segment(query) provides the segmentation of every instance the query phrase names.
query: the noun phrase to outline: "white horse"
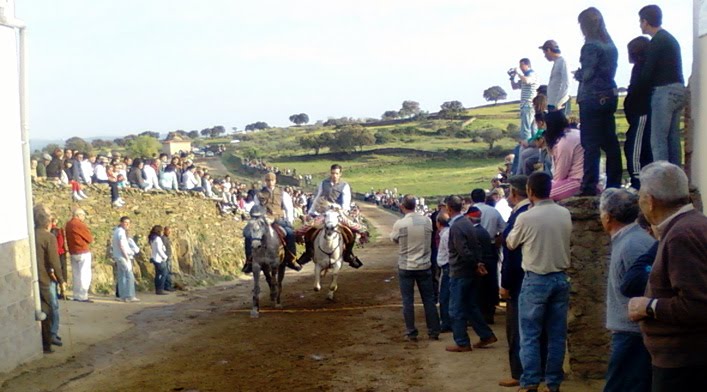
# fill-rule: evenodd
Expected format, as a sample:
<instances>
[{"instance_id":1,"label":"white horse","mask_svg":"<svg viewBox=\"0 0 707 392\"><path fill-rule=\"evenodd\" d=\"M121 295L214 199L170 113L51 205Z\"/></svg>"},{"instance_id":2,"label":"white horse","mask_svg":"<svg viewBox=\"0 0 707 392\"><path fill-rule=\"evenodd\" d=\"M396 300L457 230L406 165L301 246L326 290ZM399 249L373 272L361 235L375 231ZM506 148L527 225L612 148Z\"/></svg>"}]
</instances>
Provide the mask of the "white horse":
<instances>
[{"instance_id":1,"label":"white horse","mask_svg":"<svg viewBox=\"0 0 707 392\"><path fill-rule=\"evenodd\" d=\"M337 280L339 271L343 263L344 240L341 233L338 228L339 222L339 215L337 211L329 210L324 213L324 228L319 232L314 240L314 252L313 257L315 268L315 280L314 291L321 291L321 279L330 269L332 272L332 281L329 287L329 291L327 295L327 299L334 300L334 294L338 288Z\"/></svg>"}]
</instances>

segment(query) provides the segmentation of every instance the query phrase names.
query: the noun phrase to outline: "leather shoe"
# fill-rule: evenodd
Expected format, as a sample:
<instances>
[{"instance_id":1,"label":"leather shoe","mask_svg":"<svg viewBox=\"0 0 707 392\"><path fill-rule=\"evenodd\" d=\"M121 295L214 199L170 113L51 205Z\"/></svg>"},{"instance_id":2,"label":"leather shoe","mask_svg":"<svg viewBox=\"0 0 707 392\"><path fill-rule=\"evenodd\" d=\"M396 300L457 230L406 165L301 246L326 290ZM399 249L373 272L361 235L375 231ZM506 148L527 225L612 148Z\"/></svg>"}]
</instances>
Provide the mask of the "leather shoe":
<instances>
[{"instance_id":1,"label":"leather shoe","mask_svg":"<svg viewBox=\"0 0 707 392\"><path fill-rule=\"evenodd\" d=\"M490 337L485 339L482 339L473 345L474 348L483 348L488 346L498 341L498 340L494 334Z\"/></svg>"},{"instance_id":2,"label":"leather shoe","mask_svg":"<svg viewBox=\"0 0 707 392\"><path fill-rule=\"evenodd\" d=\"M49 354L54 353L54 350L50 347L47 347L43 348L43 353L45 354Z\"/></svg>"},{"instance_id":3,"label":"leather shoe","mask_svg":"<svg viewBox=\"0 0 707 392\"><path fill-rule=\"evenodd\" d=\"M451 352L470 352L472 351L472 347L470 346L463 346L454 345L450 346L447 346L445 349L446 351Z\"/></svg>"},{"instance_id":4,"label":"leather shoe","mask_svg":"<svg viewBox=\"0 0 707 392\"><path fill-rule=\"evenodd\" d=\"M243 273L248 274L252 273L252 263L250 263L246 262L243 267L242 270Z\"/></svg>"},{"instance_id":5,"label":"leather shoe","mask_svg":"<svg viewBox=\"0 0 707 392\"><path fill-rule=\"evenodd\" d=\"M504 387L516 387L520 385L520 384L519 380L511 378L507 379L499 381L499 386Z\"/></svg>"},{"instance_id":6,"label":"leather shoe","mask_svg":"<svg viewBox=\"0 0 707 392\"><path fill-rule=\"evenodd\" d=\"M300 271L301 271L303 267L300 265L293 261L291 262L289 262L286 264L288 268L292 269L299 272Z\"/></svg>"},{"instance_id":7,"label":"leather shoe","mask_svg":"<svg viewBox=\"0 0 707 392\"><path fill-rule=\"evenodd\" d=\"M56 338L52 338L51 344L57 346L63 346L63 345L62 341Z\"/></svg>"}]
</instances>

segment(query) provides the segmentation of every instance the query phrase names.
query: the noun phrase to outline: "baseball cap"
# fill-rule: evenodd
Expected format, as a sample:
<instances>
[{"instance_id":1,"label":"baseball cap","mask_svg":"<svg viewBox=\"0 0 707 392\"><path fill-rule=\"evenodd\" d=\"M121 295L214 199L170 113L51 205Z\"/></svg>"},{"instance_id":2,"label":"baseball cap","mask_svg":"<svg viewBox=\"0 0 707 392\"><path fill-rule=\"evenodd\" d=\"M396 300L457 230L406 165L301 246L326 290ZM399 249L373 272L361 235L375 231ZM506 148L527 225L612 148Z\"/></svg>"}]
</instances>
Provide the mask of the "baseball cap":
<instances>
[{"instance_id":1,"label":"baseball cap","mask_svg":"<svg viewBox=\"0 0 707 392\"><path fill-rule=\"evenodd\" d=\"M539 49L544 50L549 49L553 51L559 51L559 46L556 41L552 40L546 40L542 46L538 47Z\"/></svg>"},{"instance_id":2,"label":"baseball cap","mask_svg":"<svg viewBox=\"0 0 707 392\"><path fill-rule=\"evenodd\" d=\"M538 140L542 138L544 135L545 130L543 129L539 129L535 134L535 135L530 137L528 140L528 142L533 142Z\"/></svg>"},{"instance_id":3,"label":"baseball cap","mask_svg":"<svg viewBox=\"0 0 707 392\"><path fill-rule=\"evenodd\" d=\"M52 160L52 157L48 154L46 153L42 155L42 158L45 160Z\"/></svg>"}]
</instances>

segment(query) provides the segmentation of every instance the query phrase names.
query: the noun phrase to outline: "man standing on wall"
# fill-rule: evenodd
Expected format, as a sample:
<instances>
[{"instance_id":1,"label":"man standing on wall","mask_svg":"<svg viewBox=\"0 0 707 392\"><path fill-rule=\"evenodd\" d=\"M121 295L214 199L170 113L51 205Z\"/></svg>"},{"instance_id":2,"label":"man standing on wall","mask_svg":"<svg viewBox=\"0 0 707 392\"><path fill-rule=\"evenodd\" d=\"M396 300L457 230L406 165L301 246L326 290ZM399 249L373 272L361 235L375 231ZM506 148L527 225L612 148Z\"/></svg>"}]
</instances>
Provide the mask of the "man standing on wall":
<instances>
[{"instance_id":1,"label":"man standing on wall","mask_svg":"<svg viewBox=\"0 0 707 392\"><path fill-rule=\"evenodd\" d=\"M535 134L534 110L532 102L535 97L537 88L539 84L535 71L531 67L530 59L524 58L519 61L519 68L509 72L511 85L514 90L521 89L520 108L520 124L519 139L520 147L517 156L520 157L524 149L528 147L527 140ZM517 172L521 171L524 163L519 161ZM518 81L515 80L517 75Z\"/></svg>"},{"instance_id":2,"label":"man standing on wall","mask_svg":"<svg viewBox=\"0 0 707 392\"><path fill-rule=\"evenodd\" d=\"M553 65L547 87L547 107L548 111L560 110L564 112L565 116L569 117L571 110L569 91L569 76L565 60L562 56L559 46L555 40L547 40L540 48L548 61L553 62Z\"/></svg>"},{"instance_id":3,"label":"man standing on wall","mask_svg":"<svg viewBox=\"0 0 707 392\"><path fill-rule=\"evenodd\" d=\"M662 10L656 5L649 5L642 8L639 12L639 22L643 34L647 34L652 37L648 50L646 60L641 73L640 84L653 88L651 103L651 148L654 161L667 161L677 165L681 165L681 146L679 125L681 112L685 105L687 93L684 83L680 45L672 35L662 28Z\"/></svg>"}]
</instances>

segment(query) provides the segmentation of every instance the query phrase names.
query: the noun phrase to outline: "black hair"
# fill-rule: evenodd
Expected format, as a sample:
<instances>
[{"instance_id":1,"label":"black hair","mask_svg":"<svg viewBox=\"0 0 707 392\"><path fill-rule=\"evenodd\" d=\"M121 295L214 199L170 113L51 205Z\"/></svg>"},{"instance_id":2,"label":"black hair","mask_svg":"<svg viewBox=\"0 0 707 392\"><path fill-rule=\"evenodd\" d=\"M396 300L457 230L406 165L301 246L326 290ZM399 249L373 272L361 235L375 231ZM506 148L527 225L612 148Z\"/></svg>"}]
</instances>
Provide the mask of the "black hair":
<instances>
[{"instance_id":1,"label":"black hair","mask_svg":"<svg viewBox=\"0 0 707 392\"><path fill-rule=\"evenodd\" d=\"M647 37L643 36L639 36L630 41L627 46L628 50L629 59L632 63L637 64L643 64L647 57L647 52L650 41Z\"/></svg>"},{"instance_id":2,"label":"black hair","mask_svg":"<svg viewBox=\"0 0 707 392\"><path fill-rule=\"evenodd\" d=\"M649 5L642 8L639 12L639 17L647 22L650 26L655 27L660 27L662 24L662 11L659 6L655 5Z\"/></svg>"},{"instance_id":3,"label":"black hair","mask_svg":"<svg viewBox=\"0 0 707 392\"><path fill-rule=\"evenodd\" d=\"M331 164L330 170L340 169L338 170L342 171L343 170L341 165L337 164L333 164L332 166Z\"/></svg>"},{"instance_id":4,"label":"black hair","mask_svg":"<svg viewBox=\"0 0 707 392\"><path fill-rule=\"evenodd\" d=\"M547 143L549 149L553 148L557 144L560 139L566 135L566 130L569 126L569 122L562 111L554 111L545 115L546 130L543 136Z\"/></svg>"},{"instance_id":5,"label":"black hair","mask_svg":"<svg viewBox=\"0 0 707 392\"><path fill-rule=\"evenodd\" d=\"M152 243L155 238L161 236L163 231L163 227L160 225L157 225L153 226L148 236L148 243Z\"/></svg>"},{"instance_id":6,"label":"black hair","mask_svg":"<svg viewBox=\"0 0 707 392\"><path fill-rule=\"evenodd\" d=\"M120 223L125 223L123 222L127 221L131 219L127 216L122 216L120 219Z\"/></svg>"},{"instance_id":7,"label":"black hair","mask_svg":"<svg viewBox=\"0 0 707 392\"><path fill-rule=\"evenodd\" d=\"M417 203L415 196L408 194L403 197L403 198L401 202L401 206L408 210L413 211L415 210Z\"/></svg>"},{"instance_id":8,"label":"black hair","mask_svg":"<svg viewBox=\"0 0 707 392\"><path fill-rule=\"evenodd\" d=\"M473 190L472 189L471 195L470 193L471 198L474 203L481 203L485 202L486 198L486 192L482 189L478 188Z\"/></svg>"},{"instance_id":9,"label":"black hair","mask_svg":"<svg viewBox=\"0 0 707 392\"><path fill-rule=\"evenodd\" d=\"M528 177L525 175L516 175L509 178L508 182L513 190L518 194L523 197L527 197L527 193L526 188L528 181Z\"/></svg>"},{"instance_id":10,"label":"black hair","mask_svg":"<svg viewBox=\"0 0 707 392\"><path fill-rule=\"evenodd\" d=\"M545 172L539 172L539 171L531 174L528 178L527 188L531 191L535 197L541 199L548 199L552 188L552 177Z\"/></svg>"},{"instance_id":11,"label":"black hair","mask_svg":"<svg viewBox=\"0 0 707 392\"><path fill-rule=\"evenodd\" d=\"M527 58L522 58L519 62L519 63L529 66L531 66L531 63L529 59Z\"/></svg>"}]
</instances>

